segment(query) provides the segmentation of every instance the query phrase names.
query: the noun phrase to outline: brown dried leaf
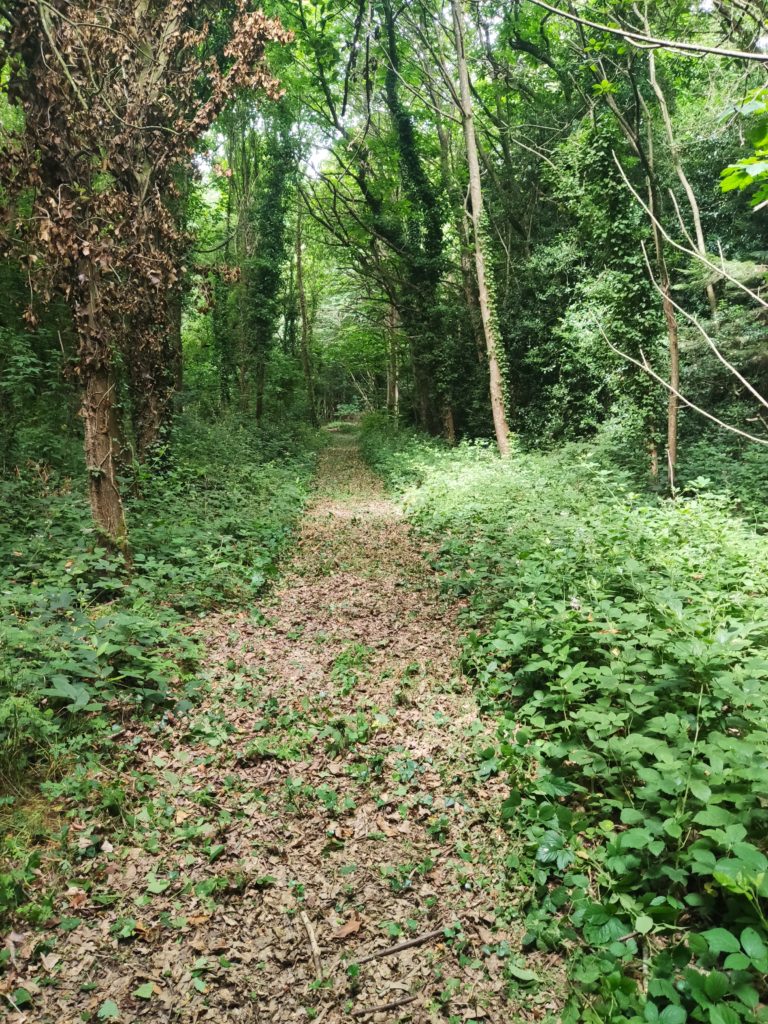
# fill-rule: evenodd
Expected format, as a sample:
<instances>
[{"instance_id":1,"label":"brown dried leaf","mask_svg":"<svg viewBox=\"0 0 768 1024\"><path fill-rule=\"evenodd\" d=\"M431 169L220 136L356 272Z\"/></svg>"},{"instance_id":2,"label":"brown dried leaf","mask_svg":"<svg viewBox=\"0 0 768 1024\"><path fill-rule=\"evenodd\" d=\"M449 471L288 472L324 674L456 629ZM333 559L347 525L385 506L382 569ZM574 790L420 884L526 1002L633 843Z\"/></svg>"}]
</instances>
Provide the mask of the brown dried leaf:
<instances>
[{"instance_id":1,"label":"brown dried leaf","mask_svg":"<svg viewBox=\"0 0 768 1024\"><path fill-rule=\"evenodd\" d=\"M362 925L362 921L354 914L346 923L341 926L333 933L332 938L339 940L342 940L359 931Z\"/></svg>"}]
</instances>

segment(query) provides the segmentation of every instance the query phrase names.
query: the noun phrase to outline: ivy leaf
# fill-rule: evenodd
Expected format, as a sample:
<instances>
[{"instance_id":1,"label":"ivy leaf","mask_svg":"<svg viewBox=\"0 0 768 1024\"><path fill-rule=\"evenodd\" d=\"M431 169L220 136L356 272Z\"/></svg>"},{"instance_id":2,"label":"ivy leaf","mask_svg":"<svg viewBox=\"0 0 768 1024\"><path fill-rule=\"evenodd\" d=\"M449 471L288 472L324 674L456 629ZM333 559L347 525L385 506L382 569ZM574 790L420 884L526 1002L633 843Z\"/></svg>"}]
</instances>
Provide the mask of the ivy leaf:
<instances>
[{"instance_id":1,"label":"ivy leaf","mask_svg":"<svg viewBox=\"0 0 768 1024\"><path fill-rule=\"evenodd\" d=\"M150 999L154 991L155 987L152 982L148 982L136 988L132 994L136 997L145 1000Z\"/></svg>"},{"instance_id":2,"label":"ivy leaf","mask_svg":"<svg viewBox=\"0 0 768 1024\"><path fill-rule=\"evenodd\" d=\"M119 1018L120 1014L119 1006L112 1000L108 999L101 1006L97 1014L97 1018L101 1020L114 1020Z\"/></svg>"},{"instance_id":3,"label":"ivy leaf","mask_svg":"<svg viewBox=\"0 0 768 1024\"><path fill-rule=\"evenodd\" d=\"M169 880L156 878L152 877L149 881L146 888L149 893L156 894L161 894L167 890L171 884Z\"/></svg>"}]
</instances>

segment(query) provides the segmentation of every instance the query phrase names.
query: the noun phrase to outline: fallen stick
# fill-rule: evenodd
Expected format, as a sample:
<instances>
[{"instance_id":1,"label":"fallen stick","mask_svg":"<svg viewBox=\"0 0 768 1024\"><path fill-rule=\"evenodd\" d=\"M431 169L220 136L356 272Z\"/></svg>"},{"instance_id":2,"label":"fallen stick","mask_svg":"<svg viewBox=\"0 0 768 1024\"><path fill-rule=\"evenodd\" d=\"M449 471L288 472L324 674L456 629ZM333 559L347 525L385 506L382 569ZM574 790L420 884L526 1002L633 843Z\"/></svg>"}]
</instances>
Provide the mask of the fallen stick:
<instances>
[{"instance_id":1,"label":"fallen stick","mask_svg":"<svg viewBox=\"0 0 768 1024\"><path fill-rule=\"evenodd\" d=\"M378 951L358 960L357 964L363 964L378 958L381 958L425 943L444 935L444 926L431 932L424 933L420 936L404 941Z\"/></svg>"},{"instance_id":2,"label":"fallen stick","mask_svg":"<svg viewBox=\"0 0 768 1024\"><path fill-rule=\"evenodd\" d=\"M313 927L309 918L305 911L301 911L300 916L306 930L309 940L312 956L318 980L323 978L321 955Z\"/></svg>"},{"instance_id":3,"label":"fallen stick","mask_svg":"<svg viewBox=\"0 0 768 1024\"><path fill-rule=\"evenodd\" d=\"M352 1012L352 1017L360 1017L385 1011L395 1009L416 1001L417 996L409 996L373 1007L356 1010Z\"/></svg>"}]
</instances>

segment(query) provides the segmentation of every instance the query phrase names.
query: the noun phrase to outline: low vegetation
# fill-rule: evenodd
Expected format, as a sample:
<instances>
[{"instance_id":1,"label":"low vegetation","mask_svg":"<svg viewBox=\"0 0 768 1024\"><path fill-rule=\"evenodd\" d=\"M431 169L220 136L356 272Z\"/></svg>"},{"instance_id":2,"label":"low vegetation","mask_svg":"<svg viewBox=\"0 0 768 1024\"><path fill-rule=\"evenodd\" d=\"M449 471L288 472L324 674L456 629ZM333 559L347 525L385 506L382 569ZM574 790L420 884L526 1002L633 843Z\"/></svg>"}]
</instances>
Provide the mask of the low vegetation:
<instances>
[{"instance_id":1,"label":"low vegetation","mask_svg":"<svg viewBox=\"0 0 768 1024\"><path fill-rule=\"evenodd\" d=\"M381 419L370 419L362 443L368 457L402 492L413 523L438 545L433 559L447 594L466 601L464 663L498 722L496 743L484 752L482 770L509 778L509 795L504 807L510 836L509 883L525 891L526 946L567 951L574 994L564 1020L711 1021L720 1024L753 1019L766 996L768 868L766 856L768 768L768 542L738 518L726 497L703 490L673 501L636 493L622 472L600 467L588 446L548 455L518 453L504 462L484 445L466 444L453 451L388 429Z\"/></svg>"},{"instance_id":2,"label":"low vegetation","mask_svg":"<svg viewBox=\"0 0 768 1024\"><path fill-rule=\"evenodd\" d=\"M183 422L151 466L140 467L133 480L128 513L133 528L131 562L98 542L78 480L28 465L1 485L7 514L0 524L0 543L9 553L0 582L0 774L7 782L1 812L11 835L5 854L14 853L17 826L26 841L23 821L38 782L69 772L81 760L98 758L133 716L158 715L189 705L202 682L197 673L200 649L187 628L197 614L228 606L248 607L275 573L280 555L304 501L313 463L313 433L249 431L230 422L206 427L194 419ZM15 869L0 877L0 915L24 899ZM17 851L33 871L37 857L22 845ZM288 454L297 445L303 454Z\"/></svg>"}]
</instances>

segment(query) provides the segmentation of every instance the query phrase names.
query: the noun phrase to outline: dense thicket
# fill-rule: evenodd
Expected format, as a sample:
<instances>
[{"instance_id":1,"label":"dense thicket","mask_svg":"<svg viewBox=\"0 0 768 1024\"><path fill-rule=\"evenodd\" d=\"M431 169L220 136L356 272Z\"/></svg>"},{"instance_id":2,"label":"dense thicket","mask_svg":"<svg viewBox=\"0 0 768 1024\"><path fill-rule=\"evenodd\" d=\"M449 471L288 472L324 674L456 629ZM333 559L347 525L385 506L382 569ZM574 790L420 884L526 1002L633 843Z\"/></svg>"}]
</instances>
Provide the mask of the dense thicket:
<instances>
[{"instance_id":1,"label":"dense thicket","mask_svg":"<svg viewBox=\"0 0 768 1024\"><path fill-rule=\"evenodd\" d=\"M766 923L765 797L748 790L766 775L763 548L768 427L765 282L768 271L768 40L764 0L591 0L587 3L273 0L259 13L240 0L13 0L0 4L0 521L3 633L0 642L0 767L41 766L59 742L92 744L118 713L194 698L195 649L181 631L189 613L251 599L270 574L302 502L318 425L369 412L368 454L385 473L418 450L417 521L446 541L439 561L455 593L470 596L468 664L503 720L494 768L512 772L520 851L510 870L530 873L529 942L589 952L576 961L572 1019L739 1022L763 1009ZM0 878L0 907L22 902L30 866ZM424 449L407 430L442 438Z\"/></svg>"}]
</instances>

